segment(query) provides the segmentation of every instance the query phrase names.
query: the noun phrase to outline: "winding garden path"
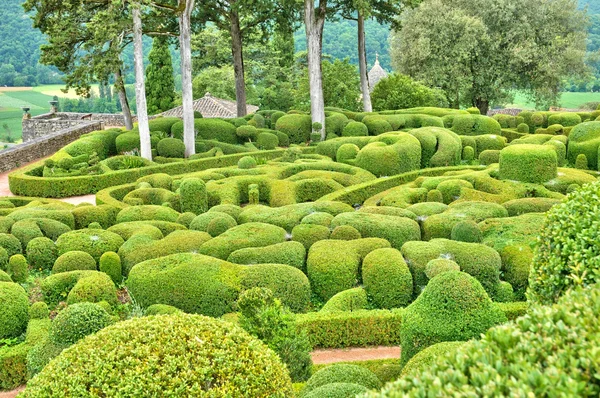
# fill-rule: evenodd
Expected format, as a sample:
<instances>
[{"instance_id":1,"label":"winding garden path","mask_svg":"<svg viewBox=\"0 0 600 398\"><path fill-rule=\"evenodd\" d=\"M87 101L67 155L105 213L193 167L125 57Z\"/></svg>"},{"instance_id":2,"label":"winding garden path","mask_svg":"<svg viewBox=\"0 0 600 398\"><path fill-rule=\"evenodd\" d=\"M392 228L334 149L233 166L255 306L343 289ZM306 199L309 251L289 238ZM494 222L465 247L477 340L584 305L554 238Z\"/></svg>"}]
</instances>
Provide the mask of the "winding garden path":
<instances>
[{"instance_id":1,"label":"winding garden path","mask_svg":"<svg viewBox=\"0 0 600 398\"><path fill-rule=\"evenodd\" d=\"M385 359L400 359L400 347L393 347L379 346L377 347L358 348L336 349L330 349L316 350L311 353L311 356L314 364L327 364L340 362L363 361Z\"/></svg>"}]
</instances>

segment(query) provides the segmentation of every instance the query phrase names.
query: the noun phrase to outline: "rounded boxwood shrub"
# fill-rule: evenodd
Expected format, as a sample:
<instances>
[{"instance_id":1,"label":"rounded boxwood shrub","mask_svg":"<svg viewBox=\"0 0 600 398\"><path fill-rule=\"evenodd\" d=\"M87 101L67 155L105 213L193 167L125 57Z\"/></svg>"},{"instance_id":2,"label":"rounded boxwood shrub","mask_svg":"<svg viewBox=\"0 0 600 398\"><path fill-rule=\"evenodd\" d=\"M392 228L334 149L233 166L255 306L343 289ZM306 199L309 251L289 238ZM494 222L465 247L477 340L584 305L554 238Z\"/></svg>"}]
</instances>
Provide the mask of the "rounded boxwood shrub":
<instances>
[{"instance_id":1,"label":"rounded boxwood shrub","mask_svg":"<svg viewBox=\"0 0 600 398\"><path fill-rule=\"evenodd\" d=\"M436 259L430 260L427 264L425 268L425 274L427 278L431 279L440 274L444 272L455 271L460 271L460 266L455 262L451 260L443 258Z\"/></svg>"},{"instance_id":2,"label":"rounded boxwood shrub","mask_svg":"<svg viewBox=\"0 0 600 398\"><path fill-rule=\"evenodd\" d=\"M311 295L311 290L309 281L305 274L299 269L285 264L256 264L242 268L240 275L240 281L242 290L248 290L257 287L269 289L273 292L274 297L280 299L282 304L288 307L292 312L302 312L306 311Z\"/></svg>"},{"instance_id":3,"label":"rounded boxwood shrub","mask_svg":"<svg viewBox=\"0 0 600 398\"><path fill-rule=\"evenodd\" d=\"M117 234L109 231L94 229L80 229L82 230L70 231L60 236L56 241L56 245L59 256L71 251L83 251L90 254L97 263L102 254L109 251L117 252L119 248L124 242L123 238Z\"/></svg>"},{"instance_id":4,"label":"rounded boxwood shrub","mask_svg":"<svg viewBox=\"0 0 600 398\"><path fill-rule=\"evenodd\" d=\"M422 372L428 371L433 364L442 356L456 351L459 347L463 346L466 342L458 341L451 341L447 342L443 342L431 345L418 353L409 360L402 369L401 374L404 377L417 377Z\"/></svg>"},{"instance_id":5,"label":"rounded boxwood shrub","mask_svg":"<svg viewBox=\"0 0 600 398\"><path fill-rule=\"evenodd\" d=\"M8 258L16 254L22 254L22 246L20 241L14 236L10 234L4 233L0 233L0 247L5 248Z\"/></svg>"},{"instance_id":6,"label":"rounded boxwood shrub","mask_svg":"<svg viewBox=\"0 0 600 398\"><path fill-rule=\"evenodd\" d=\"M117 303L117 299L116 288L109 276L101 272L89 270L79 270L59 273L51 275L43 280L41 284L42 293L46 302L54 305L66 298L67 304L73 304L79 302L96 302L105 301L113 305Z\"/></svg>"},{"instance_id":7,"label":"rounded boxwood shrub","mask_svg":"<svg viewBox=\"0 0 600 398\"><path fill-rule=\"evenodd\" d=\"M250 222L244 224L238 225L226 231L220 235L204 243L200 248L199 253L225 260L236 250L249 247L261 247L283 242L286 240L286 232L283 228L270 224L255 222Z\"/></svg>"},{"instance_id":8,"label":"rounded boxwood shrub","mask_svg":"<svg viewBox=\"0 0 600 398\"><path fill-rule=\"evenodd\" d=\"M524 134L528 134L529 132L529 125L525 123L520 123L517 127L517 132Z\"/></svg>"},{"instance_id":9,"label":"rounded boxwood shrub","mask_svg":"<svg viewBox=\"0 0 600 398\"><path fill-rule=\"evenodd\" d=\"M207 226L206 231L211 237L215 237L220 235L230 229L236 226L237 224L228 219L221 217L222 218L217 218L210 220Z\"/></svg>"},{"instance_id":10,"label":"rounded boxwood shrub","mask_svg":"<svg viewBox=\"0 0 600 398\"><path fill-rule=\"evenodd\" d=\"M156 205L139 205L135 206L131 206L123 209L117 214L116 223L120 223L134 221L167 221L176 223L180 213L168 207Z\"/></svg>"},{"instance_id":11,"label":"rounded boxwood shrub","mask_svg":"<svg viewBox=\"0 0 600 398\"><path fill-rule=\"evenodd\" d=\"M289 144L304 144L310 140L310 135L312 131L312 123L310 115L294 114L288 114L277 118L275 125L275 129L284 133L289 137Z\"/></svg>"},{"instance_id":12,"label":"rounded boxwood shrub","mask_svg":"<svg viewBox=\"0 0 600 398\"><path fill-rule=\"evenodd\" d=\"M198 178L184 178L181 183L179 189L181 208L181 212L191 212L195 214L202 214L208 210L208 196L206 188L206 185L202 179Z\"/></svg>"},{"instance_id":13,"label":"rounded boxwood shrub","mask_svg":"<svg viewBox=\"0 0 600 398\"><path fill-rule=\"evenodd\" d=\"M177 308L170 305L162 304L155 304L150 306L145 310L144 315L148 316L157 315L165 315L174 314L182 312L181 310Z\"/></svg>"},{"instance_id":14,"label":"rounded boxwood shrub","mask_svg":"<svg viewBox=\"0 0 600 398\"><path fill-rule=\"evenodd\" d=\"M26 292L21 286L16 283L8 282L0 282L0 312L0 339L8 339L20 336L26 329L29 318L29 300Z\"/></svg>"},{"instance_id":15,"label":"rounded boxwood shrub","mask_svg":"<svg viewBox=\"0 0 600 398\"><path fill-rule=\"evenodd\" d=\"M521 144L523 145L511 145L501 150L499 161L500 165L499 172L499 178L506 180L513 180L531 183L541 183L549 181L557 176L557 155L553 148L549 146L541 145Z\"/></svg>"},{"instance_id":16,"label":"rounded boxwood shrub","mask_svg":"<svg viewBox=\"0 0 600 398\"><path fill-rule=\"evenodd\" d=\"M360 287L345 290L338 293L331 297L325 304L320 311L321 312L353 311L363 310L368 308L369 304L367 294L364 288Z\"/></svg>"},{"instance_id":17,"label":"rounded boxwood shrub","mask_svg":"<svg viewBox=\"0 0 600 398\"><path fill-rule=\"evenodd\" d=\"M433 189L429 191L428 190L426 200L427 198L427 202L433 202L444 203L444 200L443 195L441 191L437 189Z\"/></svg>"},{"instance_id":18,"label":"rounded boxwood shrub","mask_svg":"<svg viewBox=\"0 0 600 398\"><path fill-rule=\"evenodd\" d=\"M360 148L356 145L351 143L342 144L337 150L336 155L336 162L346 163L355 160L360 150Z\"/></svg>"},{"instance_id":19,"label":"rounded boxwood shrub","mask_svg":"<svg viewBox=\"0 0 600 398\"><path fill-rule=\"evenodd\" d=\"M315 389L303 396L303 398L352 398L357 396L368 391L366 387L353 383L331 383L322 386Z\"/></svg>"},{"instance_id":20,"label":"rounded boxwood shrub","mask_svg":"<svg viewBox=\"0 0 600 398\"><path fill-rule=\"evenodd\" d=\"M588 170L588 160L585 154L581 153L582 154L578 154L575 161L575 168L582 170Z\"/></svg>"},{"instance_id":21,"label":"rounded boxwood shrub","mask_svg":"<svg viewBox=\"0 0 600 398\"><path fill-rule=\"evenodd\" d=\"M123 279L122 274L122 269L121 260L118 254L114 252L106 252L100 257L99 264L99 270L105 273L111 277L112 281L116 284L120 283Z\"/></svg>"},{"instance_id":22,"label":"rounded boxwood shrub","mask_svg":"<svg viewBox=\"0 0 600 398\"><path fill-rule=\"evenodd\" d=\"M493 326L506 321L506 317L502 311L494 305L484 289L476 279L466 273L458 271L451 271L442 273L431 279L423 291L411 305L407 307L404 313L402 327L400 332L402 350L401 361L404 365L417 353L427 347L443 341L464 341L477 337Z\"/></svg>"},{"instance_id":23,"label":"rounded boxwood shrub","mask_svg":"<svg viewBox=\"0 0 600 398\"><path fill-rule=\"evenodd\" d=\"M321 225L329 227L334 217L332 214L325 212L314 212L309 214L302 218L301 223L304 224L310 224Z\"/></svg>"},{"instance_id":24,"label":"rounded boxwood shrub","mask_svg":"<svg viewBox=\"0 0 600 398\"><path fill-rule=\"evenodd\" d=\"M358 253L350 248L346 243L348 241L328 240L321 240L312 244L308 253L307 264L307 274L311 282L311 286L314 292L324 300L328 300L337 293L355 286L358 280L358 273L360 265L360 257Z\"/></svg>"},{"instance_id":25,"label":"rounded boxwood shrub","mask_svg":"<svg viewBox=\"0 0 600 398\"><path fill-rule=\"evenodd\" d=\"M30 319L45 319L49 317L49 311L48 306L45 302L41 301L37 301L30 306L29 313Z\"/></svg>"},{"instance_id":26,"label":"rounded boxwood shrub","mask_svg":"<svg viewBox=\"0 0 600 398\"><path fill-rule=\"evenodd\" d=\"M235 126L231 123L219 119L207 118L195 119L194 124L198 139L211 140L215 140L223 143L236 144L238 143L238 138L236 132L236 128L240 126Z\"/></svg>"},{"instance_id":27,"label":"rounded boxwood shrub","mask_svg":"<svg viewBox=\"0 0 600 398\"><path fill-rule=\"evenodd\" d=\"M231 311L240 290L239 273L242 266L206 256L189 253L180 253L149 260L136 264L130 271L126 284L132 297L144 308L154 304L166 304L174 306L188 313L197 313L217 317Z\"/></svg>"},{"instance_id":28,"label":"rounded boxwood shrub","mask_svg":"<svg viewBox=\"0 0 600 398\"><path fill-rule=\"evenodd\" d=\"M227 261L239 264L251 265L254 264L264 264L268 263L275 264L285 264L299 269L303 269L306 256L306 249L300 242L290 241L262 247L254 247L244 248L234 251L228 256Z\"/></svg>"},{"instance_id":29,"label":"rounded boxwood shrub","mask_svg":"<svg viewBox=\"0 0 600 398\"><path fill-rule=\"evenodd\" d=\"M529 300L547 304L555 302L569 289L579 285L586 286L594 284L599 281L600 271L600 247L595 244L589 244L596 241L598 234L597 221L600 216L600 182L594 182L570 194L566 202L555 206L547 213L546 219L540 233L538 243L535 248L533 262L529 279L529 285L528 296Z\"/></svg>"},{"instance_id":30,"label":"rounded boxwood shrub","mask_svg":"<svg viewBox=\"0 0 600 398\"><path fill-rule=\"evenodd\" d=\"M322 386L333 383L351 383L360 385L368 389L376 389L381 387L381 383L375 374L365 367L349 364L335 364L323 368L313 374L311 378L306 383L304 393L310 392Z\"/></svg>"},{"instance_id":31,"label":"rounded boxwood shrub","mask_svg":"<svg viewBox=\"0 0 600 398\"><path fill-rule=\"evenodd\" d=\"M70 251L63 254L57 258L52 269L52 273L58 273L79 270L96 270L97 268L95 259L88 253L83 251L73 250L75 251Z\"/></svg>"},{"instance_id":32,"label":"rounded boxwood shrub","mask_svg":"<svg viewBox=\"0 0 600 398\"><path fill-rule=\"evenodd\" d=\"M364 287L372 303L378 308L388 309L406 306L410 302L413 292L413 280L409 269L401 253L397 249L387 248L382 248L370 252L364 259L362 265L362 278Z\"/></svg>"},{"instance_id":33,"label":"rounded boxwood shrub","mask_svg":"<svg viewBox=\"0 0 600 398\"><path fill-rule=\"evenodd\" d=\"M255 126L249 125L245 125L243 126L237 127L236 131L236 135L245 141L250 140L255 140L258 134L258 130Z\"/></svg>"},{"instance_id":34,"label":"rounded boxwood shrub","mask_svg":"<svg viewBox=\"0 0 600 398\"><path fill-rule=\"evenodd\" d=\"M157 152L159 156L170 158L183 158L185 155L185 144L180 140L176 138L164 138L158 142L157 147Z\"/></svg>"},{"instance_id":35,"label":"rounded boxwood shrub","mask_svg":"<svg viewBox=\"0 0 600 398\"><path fill-rule=\"evenodd\" d=\"M0 282L12 282L12 280L10 276L4 271L0 270Z\"/></svg>"},{"instance_id":36,"label":"rounded boxwood shrub","mask_svg":"<svg viewBox=\"0 0 600 398\"><path fill-rule=\"evenodd\" d=\"M59 312L57 316L53 319L49 336L51 341L56 344L66 346L73 344L88 335L95 333L109 325L111 320L110 315L100 305L93 303L79 303L71 305Z\"/></svg>"},{"instance_id":37,"label":"rounded boxwood shrub","mask_svg":"<svg viewBox=\"0 0 600 398\"><path fill-rule=\"evenodd\" d=\"M110 326L83 340L63 352L29 383L23 397L50 397L58 391L63 395L72 396L91 393L93 384L93 395L110 396L121 396L125 391L128 396L225 396L241 392L247 396L291 396L293 391L289 375L278 357L261 342L233 324L203 316L183 314L175 314L136 318ZM153 361L149 361L148 352L152 352Z\"/></svg>"},{"instance_id":38,"label":"rounded boxwood shrub","mask_svg":"<svg viewBox=\"0 0 600 398\"><path fill-rule=\"evenodd\" d=\"M368 397L422 397L425 385L430 396L484 396L486 391L493 391L493 396L520 396L543 397L559 396L596 397L600 391L600 387L595 376L600 368L592 353L597 345L597 337L600 332L600 324L596 321L600 315L600 287L593 286L586 289L577 288L567 293L557 304L550 306L535 305L529 308L526 315L506 324L492 328L481 339L466 343L449 354L440 356L426 369L415 375L408 375L387 386L380 392L369 394Z\"/></svg>"},{"instance_id":39,"label":"rounded boxwood shrub","mask_svg":"<svg viewBox=\"0 0 600 398\"><path fill-rule=\"evenodd\" d=\"M7 269L8 261L9 257L7 251L2 247L0 247L0 270L5 270Z\"/></svg>"},{"instance_id":40,"label":"rounded boxwood shrub","mask_svg":"<svg viewBox=\"0 0 600 398\"><path fill-rule=\"evenodd\" d=\"M251 156L245 156L239 159L237 166L241 169L251 169L256 167L257 163L255 158Z\"/></svg>"},{"instance_id":41,"label":"rounded boxwood shrub","mask_svg":"<svg viewBox=\"0 0 600 398\"><path fill-rule=\"evenodd\" d=\"M355 228L349 225L341 225L334 228L330 236L330 239L343 240L349 240L360 239L361 235L359 231Z\"/></svg>"},{"instance_id":42,"label":"rounded boxwood shrub","mask_svg":"<svg viewBox=\"0 0 600 398\"><path fill-rule=\"evenodd\" d=\"M293 227L292 232L292 240L302 243L307 251L310 249L313 244L319 241L324 240L329 238L331 232L328 226L321 225L317 224L309 224L303 223Z\"/></svg>"},{"instance_id":43,"label":"rounded boxwood shrub","mask_svg":"<svg viewBox=\"0 0 600 398\"><path fill-rule=\"evenodd\" d=\"M461 221L455 224L452 228L451 235L451 239L457 241L467 242L474 243L480 243L482 240L482 234L481 230L477 224L473 221L466 220L468 221Z\"/></svg>"},{"instance_id":44,"label":"rounded boxwood shrub","mask_svg":"<svg viewBox=\"0 0 600 398\"><path fill-rule=\"evenodd\" d=\"M140 140L139 133L133 132L126 132L117 136L115 141L117 153L120 154L127 152L131 152L134 150L140 150Z\"/></svg>"},{"instance_id":45,"label":"rounded boxwood shrub","mask_svg":"<svg viewBox=\"0 0 600 398\"><path fill-rule=\"evenodd\" d=\"M13 281L19 283L24 283L27 279L29 275L28 264L26 258L20 254L16 254L11 256L8 263L7 271Z\"/></svg>"},{"instance_id":46,"label":"rounded boxwood shrub","mask_svg":"<svg viewBox=\"0 0 600 398\"><path fill-rule=\"evenodd\" d=\"M266 150L271 150L276 149L279 143L279 139L278 139L277 135L271 133L265 132L261 132L257 137L256 144L259 149Z\"/></svg>"},{"instance_id":47,"label":"rounded boxwood shrub","mask_svg":"<svg viewBox=\"0 0 600 398\"><path fill-rule=\"evenodd\" d=\"M579 124L572 129L569 135L567 158L570 164L575 164L576 157L580 154L585 154L588 161L589 169L598 170L598 149L600 145L600 121L593 121Z\"/></svg>"},{"instance_id":48,"label":"rounded boxwood shrub","mask_svg":"<svg viewBox=\"0 0 600 398\"><path fill-rule=\"evenodd\" d=\"M499 161L500 155L500 151L498 150L485 150L479 153L479 160L480 164L484 165L488 165L496 163L500 162Z\"/></svg>"},{"instance_id":49,"label":"rounded boxwood shrub","mask_svg":"<svg viewBox=\"0 0 600 398\"><path fill-rule=\"evenodd\" d=\"M473 160L474 158L475 152L473 147L469 146L465 146L462 150L462 159L465 161L469 162Z\"/></svg>"},{"instance_id":50,"label":"rounded boxwood shrub","mask_svg":"<svg viewBox=\"0 0 600 398\"><path fill-rule=\"evenodd\" d=\"M343 128L342 135L343 137L348 136L368 136L369 132L367 127L364 123L355 121L351 121Z\"/></svg>"}]
</instances>

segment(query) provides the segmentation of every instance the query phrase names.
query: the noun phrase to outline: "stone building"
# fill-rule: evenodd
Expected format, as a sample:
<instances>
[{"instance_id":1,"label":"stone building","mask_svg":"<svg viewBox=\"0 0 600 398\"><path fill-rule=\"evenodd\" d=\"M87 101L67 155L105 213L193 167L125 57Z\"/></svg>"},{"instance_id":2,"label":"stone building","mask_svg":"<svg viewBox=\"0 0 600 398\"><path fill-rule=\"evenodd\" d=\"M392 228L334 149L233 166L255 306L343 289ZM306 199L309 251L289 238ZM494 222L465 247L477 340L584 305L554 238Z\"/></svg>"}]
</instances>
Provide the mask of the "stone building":
<instances>
[{"instance_id":1,"label":"stone building","mask_svg":"<svg viewBox=\"0 0 600 398\"><path fill-rule=\"evenodd\" d=\"M388 76L388 74L381 66L378 59L378 54L376 54L376 59L375 63L371 69L368 73L369 91L372 92L376 84L382 79Z\"/></svg>"},{"instance_id":2,"label":"stone building","mask_svg":"<svg viewBox=\"0 0 600 398\"><path fill-rule=\"evenodd\" d=\"M237 118L237 111L236 102L228 100L217 98L207 92L205 96L193 102L193 107L194 111L200 112L204 118ZM183 107L180 106L161 113L160 116L173 117L183 117ZM252 105L247 105L246 109L248 114L256 112L259 107Z\"/></svg>"}]
</instances>

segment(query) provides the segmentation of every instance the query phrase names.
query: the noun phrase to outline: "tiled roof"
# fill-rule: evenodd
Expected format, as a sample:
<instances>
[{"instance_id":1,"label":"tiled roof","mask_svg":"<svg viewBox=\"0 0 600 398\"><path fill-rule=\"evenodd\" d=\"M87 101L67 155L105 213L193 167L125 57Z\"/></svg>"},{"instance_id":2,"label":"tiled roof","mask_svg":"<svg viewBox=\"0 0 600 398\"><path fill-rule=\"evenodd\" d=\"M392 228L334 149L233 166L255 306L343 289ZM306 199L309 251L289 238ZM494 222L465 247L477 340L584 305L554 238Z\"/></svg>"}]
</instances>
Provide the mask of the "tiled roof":
<instances>
[{"instance_id":1,"label":"tiled roof","mask_svg":"<svg viewBox=\"0 0 600 398\"><path fill-rule=\"evenodd\" d=\"M237 117L237 111L236 102L214 97L209 93L206 93L205 96L193 102L193 110L201 113L203 117L208 118L218 117L221 118L233 118ZM160 114L161 116L178 117L183 118L183 107L180 106L164 112ZM257 111L259 107L252 105L247 105L247 113L253 113Z\"/></svg>"},{"instance_id":2,"label":"tiled roof","mask_svg":"<svg viewBox=\"0 0 600 398\"><path fill-rule=\"evenodd\" d=\"M381 67L378 59L378 55L376 55L376 60L374 65L370 71L368 73L369 91L372 92L374 87L379 81L380 80L384 78L388 75L386 71Z\"/></svg>"}]
</instances>

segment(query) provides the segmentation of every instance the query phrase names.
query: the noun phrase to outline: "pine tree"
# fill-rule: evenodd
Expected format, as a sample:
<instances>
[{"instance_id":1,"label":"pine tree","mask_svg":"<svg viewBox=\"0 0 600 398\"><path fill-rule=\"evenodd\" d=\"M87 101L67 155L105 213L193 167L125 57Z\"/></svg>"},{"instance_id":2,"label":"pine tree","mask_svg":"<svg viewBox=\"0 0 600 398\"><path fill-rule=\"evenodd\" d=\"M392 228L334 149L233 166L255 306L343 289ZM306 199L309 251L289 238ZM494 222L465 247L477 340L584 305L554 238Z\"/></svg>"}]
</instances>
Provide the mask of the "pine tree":
<instances>
[{"instance_id":1,"label":"pine tree","mask_svg":"<svg viewBox=\"0 0 600 398\"><path fill-rule=\"evenodd\" d=\"M162 37L158 37L153 40L152 50L149 54L149 65L146 70L146 94L149 114L156 114L168 110L172 108L175 94L175 85L173 75L173 70L172 61L167 41Z\"/></svg>"}]
</instances>

